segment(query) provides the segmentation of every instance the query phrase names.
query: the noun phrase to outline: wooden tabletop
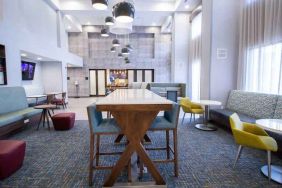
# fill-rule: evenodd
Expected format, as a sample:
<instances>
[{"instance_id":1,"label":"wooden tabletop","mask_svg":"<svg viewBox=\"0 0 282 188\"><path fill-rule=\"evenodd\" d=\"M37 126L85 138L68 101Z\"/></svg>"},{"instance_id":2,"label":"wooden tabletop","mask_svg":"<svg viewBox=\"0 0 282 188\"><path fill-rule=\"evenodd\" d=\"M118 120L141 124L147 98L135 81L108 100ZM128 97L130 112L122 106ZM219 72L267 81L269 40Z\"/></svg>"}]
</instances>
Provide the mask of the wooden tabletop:
<instances>
[{"instance_id":1,"label":"wooden tabletop","mask_svg":"<svg viewBox=\"0 0 282 188\"><path fill-rule=\"evenodd\" d=\"M42 98L48 96L43 94L41 95L32 95L26 97L28 98Z\"/></svg>"},{"instance_id":2,"label":"wooden tabletop","mask_svg":"<svg viewBox=\"0 0 282 188\"><path fill-rule=\"evenodd\" d=\"M33 107L36 109L55 109L56 107L56 105L48 104L44 104L46 105L39 105Z\"/></svg>"},{"instance_id":3,"label":"wooden tabletop","mask_svg":"<svg viewBox=\"0 0 282 188\"><path fill-rule=\"evenodd\" d=\"M170 110L172 106L172 101L166 99L146 89L117 89L106 97L102 99L100 99L96 102L97 108L98 110L102 111L106 110L110 111L123 110L146 111L155 110ZM150 108L147 107L150 106Z\"/></svg>"},{"instance_id":4,"label":"wooden tabletop","mask_svg":"<svg viewBox=\"0 0 282 188\"><path fill-rule=\"evenodd\" d=\"M50 93L46 93L46 95L56 95L64 93L62 92L48 92Z\"/></svg>"}]
</instances>

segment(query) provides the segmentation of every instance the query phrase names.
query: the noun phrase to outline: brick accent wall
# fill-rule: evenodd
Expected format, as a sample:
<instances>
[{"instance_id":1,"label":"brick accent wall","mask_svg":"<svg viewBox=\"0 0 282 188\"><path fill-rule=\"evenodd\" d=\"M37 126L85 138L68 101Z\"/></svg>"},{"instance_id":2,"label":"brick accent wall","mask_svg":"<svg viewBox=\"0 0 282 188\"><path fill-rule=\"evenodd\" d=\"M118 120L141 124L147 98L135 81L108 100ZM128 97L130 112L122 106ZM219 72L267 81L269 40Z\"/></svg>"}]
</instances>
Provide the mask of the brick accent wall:
<instances>
[{"instance_id":1,"label":"brick accent wall","mask_svg":"<svg viewBox=\"0 0 282 188\"><path fill-rule=\"evenodd\" d=\"M160 27L133 27L134 33L131 34L129 40L134 49L134 50L129 56L131 64L125 64L123 59L116 58L118 52L112 53L110 51L112 40L117 37L114 34L107 38L100 37L101 26L83 26L83 33L69 33L69 51L82 57L83 57L84 63L84 67L80 68L68 67L68 90L69 96L76 96L76 89L74 84L75 80L79 82L79 96L89 96L89 80L85 79L85 77L89 77L89 69L155 69L155 82L170 82L171 78L171 56L172 38L171 34L164 34L160 33ZM123 46L126 44L129 38L122 36L117 36ZM122 48L118 48L119 52Z\"/></svg>"}]
</instances>

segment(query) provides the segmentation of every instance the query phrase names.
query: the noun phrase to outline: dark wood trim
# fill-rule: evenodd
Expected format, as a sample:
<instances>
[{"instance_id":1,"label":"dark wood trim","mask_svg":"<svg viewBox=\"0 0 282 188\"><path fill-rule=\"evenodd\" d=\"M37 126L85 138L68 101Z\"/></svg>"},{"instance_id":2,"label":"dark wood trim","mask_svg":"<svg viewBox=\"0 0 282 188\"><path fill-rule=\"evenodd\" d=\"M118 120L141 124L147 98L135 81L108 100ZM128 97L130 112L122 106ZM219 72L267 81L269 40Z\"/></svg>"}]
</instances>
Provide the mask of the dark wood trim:
<instances>
[{"instance_id":1,"label":"dark wood trim","mask_svg":"<svg viewBox=\"0 0 282 188\"><path fill-rule=\"evenodd\" d=\"M98 71L102 71L100 70L104 71L105 75L104 73L105 77L105 89L106 91L107 84L107 69L89 69L89 85L91 89L90 83L91 85L91 80L90 71L94 71L96 72L95 76L96 76L95 80L96 78L95 82L96 80L96 95L93 95L89 94L89 96L96 97L101 97L106 95L106 93L105 91L105 95L99 95L98 92L99 94L98 75Z\"/></svg>"}]
</instances>

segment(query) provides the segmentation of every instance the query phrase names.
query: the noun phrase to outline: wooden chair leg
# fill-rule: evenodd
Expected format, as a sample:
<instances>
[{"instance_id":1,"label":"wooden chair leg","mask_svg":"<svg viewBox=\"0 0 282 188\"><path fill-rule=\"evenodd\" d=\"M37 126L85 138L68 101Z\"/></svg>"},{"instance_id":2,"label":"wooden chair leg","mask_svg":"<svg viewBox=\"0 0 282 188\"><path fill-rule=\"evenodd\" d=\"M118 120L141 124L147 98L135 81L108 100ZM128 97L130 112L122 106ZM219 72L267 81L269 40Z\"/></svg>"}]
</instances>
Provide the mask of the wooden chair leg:
<instances>
[{"instance_id":1,"label":"wooden chair leg","mask_svg":"<svg viewBox=\"0 0 282 188\"><path fill-rule=\"evenodd\" d=\"M132 182L132 178L131 167L131 157L128 163L128 182Z\"/></svg>"},{"instance_id":2,"label":"wooden chair leg","mask_svg":"<svg viewBox=\"0 0 282 188\"><path fill-rule=\"evenodd\" d=\"M95 153L96 159L96 166L99 166L99 162L100 150L100 135L97 135L96 150L96 155Z\"/></svg>"},{"instance_id":3,"label":"wooden chair leg","mask_svg":"<svg viewBox=\"0 0 282 188\"><path fill-rule=\"evenodd\" d=\"M175 176L178 177L178 146L177 141L178 143L177 133L177 129L174 129L173 132L174 148L174 166Z\"/></svg>"},{"instance_id":4,"label":"wooden chair leg","mask_svg":"<svg viewBox=\"0 0 282 188\"><path fill-rule=\"evenodd\" d=\"M169 130L166 130L166 145L167 159L171 158L170 157L170 153L169 142Z\"/></svg>"},{"instance_id":5,"label":"wooden chair leg","mask_svg":"<svg viewBox=\"0 0 282 188\"><path fill-rule=\"evenodd\" d=\"M94 135L92 135L90 139L90 154L89 169L89 178L88 176L89 182L89 186L92 186L93 184L93 168L94 152Z\"/></svg>"},{"instance_id":6,"label":"wooden chair leg","mask_svg":"<svg viewBox=\"0 0 282 188\"><path fill-rule=\"evenodd\" d=\"M180 124L183 124L186 112L185 114L185 111L182 119L182 123Z\"/></svg>"}]
</instances>

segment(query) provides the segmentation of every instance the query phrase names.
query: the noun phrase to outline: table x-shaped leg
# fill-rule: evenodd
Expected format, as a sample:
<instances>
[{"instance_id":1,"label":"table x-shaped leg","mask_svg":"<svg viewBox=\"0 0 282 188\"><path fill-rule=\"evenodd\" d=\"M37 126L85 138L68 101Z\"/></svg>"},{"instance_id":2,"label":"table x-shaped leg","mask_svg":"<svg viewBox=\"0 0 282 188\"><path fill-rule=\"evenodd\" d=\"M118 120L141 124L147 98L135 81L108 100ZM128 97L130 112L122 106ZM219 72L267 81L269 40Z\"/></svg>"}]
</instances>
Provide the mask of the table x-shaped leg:
<instances>
[{"instance_id":1,"label":"table x-shaped leg","mask_svg":"<svg viewBox=\"0 0 282 188\"><path fill-rule=\"evenodd\" d=\"M147 167L149 171L155 180L157 185L165 185L165 182L152 161L149 157L144 148L141 142L146 132L157 115L159 111L113 111L112 114L115 119L122 130L123 134L126 136L129 141L129 143L125 149L123 153L112 170L111 173L105 181L104 186L107 187L113 186L118 176L128 163L128 162L135 151L140 158Z\"/></svg>"}]
</instances>

